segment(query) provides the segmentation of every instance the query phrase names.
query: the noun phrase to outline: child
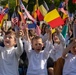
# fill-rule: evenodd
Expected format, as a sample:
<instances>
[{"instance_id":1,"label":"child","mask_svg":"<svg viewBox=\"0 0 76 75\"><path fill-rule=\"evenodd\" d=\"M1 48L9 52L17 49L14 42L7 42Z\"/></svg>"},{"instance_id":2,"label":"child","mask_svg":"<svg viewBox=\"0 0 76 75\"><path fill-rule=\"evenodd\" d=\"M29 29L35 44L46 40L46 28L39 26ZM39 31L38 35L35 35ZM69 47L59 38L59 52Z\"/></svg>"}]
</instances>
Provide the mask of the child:
<instances>
[{"instance_id":1,"label":"child","mask_svg":"<svg viewBox=\"0 0 76 75\"><path fill-rule=\"evenodd\" d=\"M5 33L4 40L4 45L6 46L2 47L0 45L0 75L18 75L18 59L22 53L23 51L23 47L22 42L20 36L22 35L22 31L21 31L16 34L15 33L14 31L8 31ZM14 47L16 44L17 41L17 47ZM16 37L17 37L17 38L16 39Z\"/></svg>"},{"instance_id":2,"label":"child","mask_svg":"<svg viewBox=\"0 0 76 75\"><path fill-rule=\"evenodd\" d=\"M52 57L54 61L55 61L62 56L63 51L66 46L65 42L65 38L63 37L61 33L61 29L57 28L56 27L56 31L57 32L53 33L53 37L54 49L50 55L50 57Z\"/></svg>"},{"instance_id":3,"label":"child","mask_svg":"<svg viewBox=\"0 0 76 75\"><path fill-rule=\"evenodd\" d=\"M25 43L25 49L27 54L28 60L29 61L29 64L28 64L27 75L47 75L47 68L46 67L47 66L47 59L48 59L51 50L52 50L53 47L51 42L51 39L52 39L51 29L48 29L48 37L49 39L47 40L46 45L44 50L42 50L42 47L43 47L43 42L42 42L42 38L40 38L39 36L35 36L30 43L29 36L28 36L28 30L26 29L25 33L26 32L25 36L26 35L24 42ZM33 50L32 49L33 48ZM32 45L31 45L32 44ZM32 47L31 46L32 46Z\"/></svg>"},{"instance_id":4,"label":"child","mask_svg":"<svg viewBox=\"0 0 76 75\"><path fill-rule=\"evenodd\" d=\"M76 40L73 40L72 43L70 43L66 49L64 51L62 56L65 60L64 66L63 69L63 74L61 75L76 75ZM67 53L70 51L71 51L71 53ZM67 54L67 55L66 56L66 54Z\"/></svg>"}]
</instances>

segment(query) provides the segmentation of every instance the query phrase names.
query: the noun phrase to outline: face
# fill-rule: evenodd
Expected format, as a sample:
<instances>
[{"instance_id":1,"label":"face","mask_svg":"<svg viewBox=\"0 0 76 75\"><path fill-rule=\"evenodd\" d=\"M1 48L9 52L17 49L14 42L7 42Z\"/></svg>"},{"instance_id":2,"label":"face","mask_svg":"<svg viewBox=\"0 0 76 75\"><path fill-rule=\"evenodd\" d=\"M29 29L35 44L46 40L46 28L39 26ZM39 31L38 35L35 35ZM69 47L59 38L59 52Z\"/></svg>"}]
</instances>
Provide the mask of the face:
<instances>
[{"instance_id":1,"label":"face","mask_svg":"<svg viewBox=\"0 0 76 75\"><path fill-rule=\"evenodd\" d=\"M41 51L43 46L42 39L35 39L32 41L32 45L33 49L37 52L40 52Z\"/></svg>"},{"instance_id":2,"label":"face","mask_svg":"<svg viewBox=\"0 0 76 75\"><path fill-rule=\"evenodd\" d=\"M60 41L58 36L57 33L54 33L53 35L53 39L54 43L59 43Z\"/></svg>"},{"instance_id":3,"label":"face","mask_svg":"<svg viewBox=\"0 0 76 75\"><path fill-rule=\"evenodd\" d=\"M76 44L75 46L73 46L72 50L71 48L71 53L75 55L76 55Z\"/></svg>"},{"instance_id":4,"label":"face","mask_svg":"<svg viewBox=\"0 0 76 75\"><path fill-rule=\"evenodd\" d=\"M15 45L16 45L15 35L13 35L7 34L9 35L5 35L4 39L4 43L5 47L9 48L14 46Z\"/></svg>"}]
</instances>

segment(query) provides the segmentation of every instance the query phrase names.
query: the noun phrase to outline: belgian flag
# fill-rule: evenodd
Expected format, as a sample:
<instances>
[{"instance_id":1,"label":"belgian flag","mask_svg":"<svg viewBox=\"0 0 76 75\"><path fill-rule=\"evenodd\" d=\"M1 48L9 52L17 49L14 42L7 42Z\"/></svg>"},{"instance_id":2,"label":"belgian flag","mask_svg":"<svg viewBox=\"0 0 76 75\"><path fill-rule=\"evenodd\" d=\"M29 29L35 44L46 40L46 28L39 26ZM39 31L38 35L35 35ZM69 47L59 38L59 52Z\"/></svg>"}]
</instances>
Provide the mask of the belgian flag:
<instances>
[{"instance_id":1,"label":"belgian flag","mask_svg":"<svg viewBox=\"0 0 76 75\"><path fill-rule=\"evenodd\" d=\"M64 23L63 19L61 18L57 10L58 9L56 9L54 4L51 4L50 11L45 15L44 20L46 22L53 28L57 27L58 26L65 24Z\"/></svg>"},{"instance_id":2,"label":"belgian flag","mask_svg":"<svg viewBox=\"0 0 76 75\"><path fill-rule=\"evenodd\" d=\"M39 21L43 21L44 17L47 13L47 11L43 5L40 5L37 11L36 10Z\"/></svg>"}]
</instances>

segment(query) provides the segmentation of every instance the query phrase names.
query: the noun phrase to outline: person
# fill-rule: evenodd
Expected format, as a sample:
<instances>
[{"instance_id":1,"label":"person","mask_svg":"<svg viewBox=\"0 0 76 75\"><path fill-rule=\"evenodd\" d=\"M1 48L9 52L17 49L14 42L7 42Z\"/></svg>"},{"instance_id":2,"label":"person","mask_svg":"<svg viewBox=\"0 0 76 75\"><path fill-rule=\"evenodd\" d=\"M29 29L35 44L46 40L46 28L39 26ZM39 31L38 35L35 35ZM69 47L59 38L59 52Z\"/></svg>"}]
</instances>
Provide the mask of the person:
<instances>
[{"instance_id":1,"label":"person","mask_svg":"<svg viewBox=\"0 0 76 75\"><path fill-rule=\"evenodd\" d=\"M28 66L27 73L26 75L48 75L47 72L47 60L49 57L49 55L53 48L52 44L51 40L52 42L51 38L52 40L51 29L48 29L48 40L46 41L46 45L43 51L42 49L43 45L42 38L40 36L36 36L32 38L31 43L30 41L28 33L28 29L26 27L25 34L26 35L24 39L25 50L27 54L28 60L28 64L29 62Z\"/></svg>"},{"instance_id":2,"label":"person","mask_svg":"<svg viewBox=\"0 0 76 75\"><path fill-rule=\"evenodd\" d=\"M62 56L65 60L63 68L63 74L61 75L76 75L76 39L73 39L73 40L67 47L64 51L62 55ZM70 52L69 53L69 51L70 51Z\"/></svg>"},{"instance_id":3,"label":"person","mask_svg":"<svg viewBox=\"0 0 76 75\"><path fill-rule=\"evenodd\" d=\"M52 50L52 54L51 52L50 56L54 61L54 62L59 58L62 56L63 51L66 47L65 39L61 33L61 29L58 28L60 27L56 28L56 32L53 33L53 42L54 50Z\"/></svg>"},{"instance_id":4,"label":"person","mask_svg":"<svg viewBox=\"0 0 76 75\"><path fill-rule=\"evenodd\" d=\"M23 46L21 38L21 36L23 32L20 30L20 31L15 33L14 31L10 30L6 32L5 31L4 40L4 47L1 47L0 45L0 75L19 75L18 72L18 60L20 56L23 52ZM14 46L17 44L17 47ZM16 37L17 37L17 38L16 39Z\"/></svg>"}]
</instances>

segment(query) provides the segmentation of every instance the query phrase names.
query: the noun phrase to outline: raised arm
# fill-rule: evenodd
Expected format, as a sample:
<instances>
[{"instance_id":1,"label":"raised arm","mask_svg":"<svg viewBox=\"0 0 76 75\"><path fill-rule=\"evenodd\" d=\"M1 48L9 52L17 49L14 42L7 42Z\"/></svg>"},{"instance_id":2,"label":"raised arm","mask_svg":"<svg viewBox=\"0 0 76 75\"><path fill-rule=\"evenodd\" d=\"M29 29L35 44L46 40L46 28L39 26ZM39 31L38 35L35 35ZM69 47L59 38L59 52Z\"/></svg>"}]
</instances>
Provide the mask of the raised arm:
<instances>
[{"instance_id":1,"label":"raised arm","mask_svg":"<svg viewBox=\"0 0 76 75\"><path fill-rule=\"evenodd\" d=\"M16 40L17 46L16 53L17 57L20 57L23 52L23 45L22 38L21 38L23 34L23 31L21 30L17 32L16 33L16 38L17 36Z\"/></svg>"},{"instance_id":2,"label":"raised arm","mask_svg":"<svg viewBox=\"0 0 76 75\"><path fill-rule=\"evenodd\" d=\"M65 48L66 46L66 44L65 39L61 33L61 30L58 28L56 28L57 35L59 36L60 41Z\"/></svg>"},{"instance_id":3,"label":"raised arm","mask_svg":"<svg viewBox=\"0 0 76 75\"><path fill-rule=\"evenodd\" d=\"M32 49L31 45L31 41L28 34L28 28L25 28L24 33L24 38L23 36L24 41L23 39L24 45L25 50L27 54L27 55L31 55L28 53L30 53Z\"/></svg>"},{"instance_id":4,"label":"raised arm","mask_svg":"<svg viewBox=\"0 0 76 75\"><path fill-rule=\"evenodd\" d=\"M71 50L69 49L72 49L75 45L76 47L76 40L75 39L66 47L68 48L65 48L62 54L62 57L65 58L67 53Z\"/></svg>"},{"instance_id":5,"label":"raised arm","mask_svg":"<svg viewBox=\"0 0 76 75\"><path fill-rule=\"evenodd\" d=\"M47 30L48 38L46 42L46 45L44 51L44 58L48 58L50 54L54 47L52 43L52 32L51 34L52 29L50 28Z\"/></svg>"}]
</instances>

